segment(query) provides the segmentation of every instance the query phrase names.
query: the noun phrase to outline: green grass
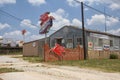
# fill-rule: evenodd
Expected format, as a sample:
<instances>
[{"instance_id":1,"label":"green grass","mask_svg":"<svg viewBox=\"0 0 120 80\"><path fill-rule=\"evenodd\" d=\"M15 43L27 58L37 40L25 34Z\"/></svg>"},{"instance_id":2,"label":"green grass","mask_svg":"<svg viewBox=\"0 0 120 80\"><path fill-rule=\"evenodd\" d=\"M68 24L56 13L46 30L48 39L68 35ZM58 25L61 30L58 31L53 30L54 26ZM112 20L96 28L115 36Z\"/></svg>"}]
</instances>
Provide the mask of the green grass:
<instances>
[{"instance_id":1,"label":"green grass","mask_svg":"<svg viewBox=\"0 0 120 80\"><path fill-rule=\"evenodd\" d=\"M43 58L39 57L23 57L23 60L26 60L33 63L38 63L43 62Z\"/></svg>"},{"instance_id":2,"label":"green grass","mask_svg":"<svg viewBox=\"0 0 120 80\"><path fill-rule=\"evenodd\" d=\"M11 72L23 72L23 70L18 70L14 68L0 68L0 73L4 73Z\"/></svg>"},{"instance_id":3,"label":"green grass","mask_svg":"<svg viewBox=\"0 0 120 80\"><path fill-rule=\"evenodd\" d=\"M48 62L49 63L55 65L62 65L73 66L77 66L83 68L87 68L99 70L107 72L120 72L120 59L103 59L99 60L83 60L69 61L62 61Z\"/></svg>"}]
</instances>

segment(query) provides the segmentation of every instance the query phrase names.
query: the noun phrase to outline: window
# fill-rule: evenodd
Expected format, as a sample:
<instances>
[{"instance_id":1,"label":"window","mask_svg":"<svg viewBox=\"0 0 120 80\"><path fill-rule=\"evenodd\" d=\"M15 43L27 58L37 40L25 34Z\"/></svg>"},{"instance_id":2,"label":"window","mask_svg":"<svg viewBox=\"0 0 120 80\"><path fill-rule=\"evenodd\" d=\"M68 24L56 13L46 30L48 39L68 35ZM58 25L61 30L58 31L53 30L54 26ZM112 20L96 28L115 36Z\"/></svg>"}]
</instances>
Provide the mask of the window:
<instances>
[{"instance_id":1,"label":"window","mask_svg":"<svg viewBox=\"0 0 120 80\"><path fill-rule=\"evenodd\" d=\"M60 45L62 44L62 38L58 38L57 40L56 38L56 42Z\"/></svg>"},{"instance_id":2,"label":"window","mask_svg":"<svg viewBox=\"0 0 120 80\"><path fill-rule=\"evenodd\" d=\"M82 38L77 38L77 44L83 45L82 44Z\"/></svg>"},{"instance_id":3,"label":"window","mask_svg":"<svg viewBox=\"0 0 120 80\"><path fill-rule=\"evenodd\" d=\"M110 40L110 47L113 47L113 40Z\"/></svg>"},{"instance_id":4,"label":"window","mask_svg":"<svg viewBox=\"0 0 120 80\"><path fill-rule=\"evenodd\" d=\"M101 39L99 39L99 46L103 46L103 40Z\"/></svg>"},{"instance_id":5,"label":"window","mask_svg":"<svg viewBox=\"0 0 120 80\"><path fill-rule=\"evenodd\" d=\"M72 39L67 39L67 43L66 47L69 48L73 48L73 43Z\"/></svg>"}]
</instances>

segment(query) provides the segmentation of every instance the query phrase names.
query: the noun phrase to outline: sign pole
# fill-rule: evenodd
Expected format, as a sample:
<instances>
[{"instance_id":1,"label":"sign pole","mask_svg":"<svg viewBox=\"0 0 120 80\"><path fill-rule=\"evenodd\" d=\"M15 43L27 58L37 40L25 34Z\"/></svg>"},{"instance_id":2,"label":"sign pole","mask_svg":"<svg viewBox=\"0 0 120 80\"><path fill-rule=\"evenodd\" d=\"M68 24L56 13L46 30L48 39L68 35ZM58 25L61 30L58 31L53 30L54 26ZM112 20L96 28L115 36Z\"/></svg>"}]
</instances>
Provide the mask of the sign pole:
<instances>
[{"instance_id":1,"label":"sign pole","mask_svg":"<svg viewBox=\"0 0 120 80\"><path fill-rule=\"evenodd\" d=\"M47 33L45 33L45 45L47 42Z\"/></svg>"}]
</instances>

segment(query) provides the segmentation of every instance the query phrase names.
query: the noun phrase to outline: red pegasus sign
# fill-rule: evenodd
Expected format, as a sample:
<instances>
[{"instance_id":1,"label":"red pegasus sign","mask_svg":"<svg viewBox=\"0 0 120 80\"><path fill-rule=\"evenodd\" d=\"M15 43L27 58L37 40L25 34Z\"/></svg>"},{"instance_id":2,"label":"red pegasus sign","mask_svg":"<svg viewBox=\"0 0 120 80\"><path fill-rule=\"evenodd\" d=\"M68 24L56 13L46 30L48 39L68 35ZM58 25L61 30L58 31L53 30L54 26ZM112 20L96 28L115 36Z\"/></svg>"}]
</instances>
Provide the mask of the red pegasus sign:
<instances>
[{"instance_id":1,"label":"red pegasus sign","mask_svg":"<svg viewBox=\"0 0 120 80\"><path fill-rule=\"evenodd\" d=\"M42 22L40 24L41 28L39 33L42 34L44 34L48 32L49 32L50 27L52 27L53 22L51 21L55 18L53 16L49 16L50 12L45 12L45 13L41 15L39 20Z\"/></svg>"}]
</instances>

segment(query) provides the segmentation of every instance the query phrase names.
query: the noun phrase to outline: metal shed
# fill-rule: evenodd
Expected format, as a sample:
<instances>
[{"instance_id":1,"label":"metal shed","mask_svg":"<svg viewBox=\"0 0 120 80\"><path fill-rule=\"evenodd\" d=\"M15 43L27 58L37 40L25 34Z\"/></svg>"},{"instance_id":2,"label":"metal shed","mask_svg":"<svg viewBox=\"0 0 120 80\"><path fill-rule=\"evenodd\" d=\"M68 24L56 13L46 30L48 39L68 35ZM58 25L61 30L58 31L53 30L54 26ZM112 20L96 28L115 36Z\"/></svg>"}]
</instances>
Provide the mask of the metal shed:
<instances>
[{"instance_id":1,"label":"metal shed","mask_svg":"<svg viewBox=\"0 0 120 80\"><path fill-rule=\"evenodd\" d=\"M44 38L42 39L33 41L25 43L24 42L23 49L23 56L37 56L44 57L44 45L45 43Z\"/></svg>"}]
</instances>

